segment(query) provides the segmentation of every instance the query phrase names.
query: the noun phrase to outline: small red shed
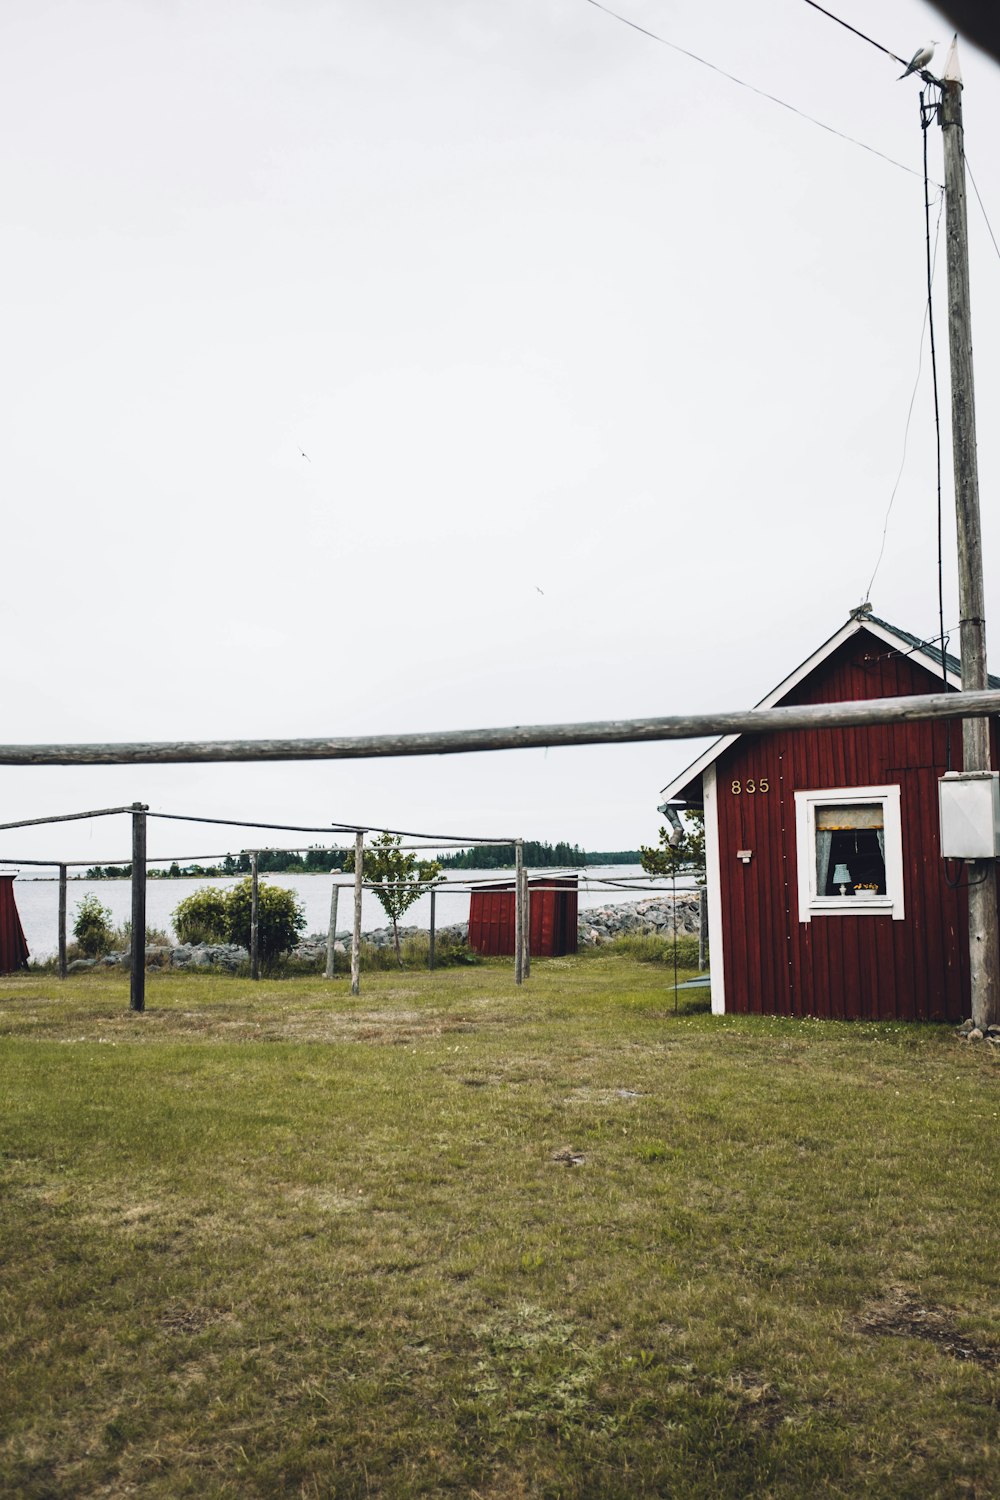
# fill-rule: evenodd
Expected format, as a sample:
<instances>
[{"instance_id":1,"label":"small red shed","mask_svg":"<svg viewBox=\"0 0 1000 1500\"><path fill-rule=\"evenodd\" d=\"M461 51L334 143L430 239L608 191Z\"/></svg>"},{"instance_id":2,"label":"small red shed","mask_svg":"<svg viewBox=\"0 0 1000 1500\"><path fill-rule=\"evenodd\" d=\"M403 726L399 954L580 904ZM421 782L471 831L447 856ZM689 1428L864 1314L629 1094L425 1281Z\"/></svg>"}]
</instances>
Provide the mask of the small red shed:
<instances>
[{"instance_id":1,"label":"small red shed","mask_svg":"<svg viewBox=\"0 0 1000 1500\"><path fill-rule=\"evenodd\" d=\"M663 790L664 804L704 808L713 1011L876 1019L957 1021L970 1014L967 899L957 866L947 866L940 856L937 782L947 769L962 767L962 722L949 720L721 738ZM960 662L937 647L879 619L864 607L762 701L764 707L922 694L960 688ZM997 766L997 723L991 723L992 763Z\"/></svg>"},{"instance_id":2,"label":"small red shed","mask_svg":"<svg viewBox=\"0 0 1000 1500\"><path fill-rule=\"evenodd\" d=\"M560 956L578 951L578 884L576 876L564 877L537 876L529 879L529 952L532 957ZM510 881L474 889L470 899L468 943L470 947L486 956L509 956L515 953L515 898L514 883Z\"/></svg>"},{"instance_id":3,"label":"small red shed","mask_svg":"<svg viewBox=\"0 0 1000 1500\"><path fill-rule=\"evenodd\" d=\"M9 973L26 966L29 954L14 897L13 884L15 878L14 874L0 874L0 973Z\"/></svg>"}]
</instances>

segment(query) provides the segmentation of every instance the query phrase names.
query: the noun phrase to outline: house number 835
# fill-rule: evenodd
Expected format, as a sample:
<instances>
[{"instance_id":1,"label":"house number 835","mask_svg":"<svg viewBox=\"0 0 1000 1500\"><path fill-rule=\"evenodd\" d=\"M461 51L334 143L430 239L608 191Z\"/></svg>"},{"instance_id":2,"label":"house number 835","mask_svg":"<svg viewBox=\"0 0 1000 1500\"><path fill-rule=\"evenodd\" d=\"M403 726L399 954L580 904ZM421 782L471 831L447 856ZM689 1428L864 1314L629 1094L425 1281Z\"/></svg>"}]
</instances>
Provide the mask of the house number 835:
<instances>
[{"instance_id":1,"label":"house number 835","mask_svg":"<svg viewBox=\"0 0 1000 1500\"><path fill-rule=\"evenodd\" d=\"M748 794L765 793L769 792L769 780L766 776L758 778L748 778L744 781L734 779L731 783L731 792L735 795L740 795L744 792Z\"/></svg>"}]
</instances>

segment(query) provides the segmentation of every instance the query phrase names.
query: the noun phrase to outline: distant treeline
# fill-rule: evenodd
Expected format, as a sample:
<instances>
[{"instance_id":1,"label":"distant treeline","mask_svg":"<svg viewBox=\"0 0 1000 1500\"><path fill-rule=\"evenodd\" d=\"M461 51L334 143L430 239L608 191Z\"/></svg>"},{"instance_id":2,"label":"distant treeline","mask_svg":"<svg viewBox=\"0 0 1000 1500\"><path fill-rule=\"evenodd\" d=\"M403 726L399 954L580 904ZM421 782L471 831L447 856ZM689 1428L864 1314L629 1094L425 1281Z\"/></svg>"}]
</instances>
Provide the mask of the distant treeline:
<instances>
[{"instance_id":1,"label":"distant treeline","mask_svg":"<svg viewBox=\"0 0 1000 1500\"><path fill-rule=\"evenodd\" d=\"M524 863L526 867L574 867L640 863L639 850L585 851L575 844L524 841ZM258 856L258 873L326 873L342 869L349 850L337 848L311 848L304 852L261 851ZM515 867L514 845L478 845L441 856L438 863L446 869L506 869ZM250 857L246 852L235 856L227 854L220 863L207 865L171 863L167 869L149 868L147 879L210 878L245 874L250 872ZM132 864L91 866L81 878L93 880L131 878Z\"/></svg>"},{"instance_id":2,"label":"distant treeline","mask_svg":"<svg viewBox=\"0 0 1000 1500\"><path fill-rule=\"evenodd\" d=\"M311 848L304 852L261 851L258 856L258 873L325 873L341 869L347 850L335 848L329 849ZM166 869L149 868L147 875L148 879L205 878L245 874L250 872L250 857L246 852L235 856L229 854L218 864L204 865L196 863L181 865L175 861ZM131 864L89 867L84 878L91 880L129 878L132 870Z\"/></svg>"},{"instance_id":3,"label":"distant treeline","mask_svg":"<svg viewBox=\"0 0 1000 1500\"><path fill-rule=\"evenodd\" d=\"M636 864L641 861L638 850L603 852L584 851L578 845L561 842L554 844L526 840L523 846L525 866L530 868L620 864ZM460 869L505 869L515 867L514 845L478 845L440 857L439 862L443 868Z\"/></svg>"}]
</instances>

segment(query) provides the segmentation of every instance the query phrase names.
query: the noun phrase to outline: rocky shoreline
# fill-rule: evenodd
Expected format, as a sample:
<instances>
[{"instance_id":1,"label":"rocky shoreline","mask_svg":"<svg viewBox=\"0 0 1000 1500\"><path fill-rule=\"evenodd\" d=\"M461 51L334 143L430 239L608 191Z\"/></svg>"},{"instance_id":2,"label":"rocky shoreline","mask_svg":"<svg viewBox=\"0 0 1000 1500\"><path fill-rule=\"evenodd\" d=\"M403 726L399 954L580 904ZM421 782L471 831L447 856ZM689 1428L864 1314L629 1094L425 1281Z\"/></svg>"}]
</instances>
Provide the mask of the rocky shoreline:
<instances>
[{"instance_id":1,"label":"rocky shoreline","mask_svg":"<svg viewBox=\"0 0 1000 1500\"><path fill-rule=\"evenodd\" d=\"M672 937L674 929L674 903L670 896L658 895L641 901L590 908L580 914L578 925L578 939L581 946L597 945L627 935L655 934ZM679 935L698 935L700 928L700 893L684 892L676 896L676 930Z\"/></svg>"},{"instance_id":2,"label":"rocky shoreline","mask_svg":"<svg viewBox=\"0 0 1000 1500\"><path fill-rule=\"evenodd\" d=\"M625 935L657 934L671 937L675 928L672 898L661 895L640 901L589 908L578 919L578 942L581 947L597 946ZM146 946L146 965L182 969L212 968L235 972L250 962L247 949L235 944L180 944ZM697 935L700 927L699 894L686 892L676 897L676 928L678 935ZM301 939L290 956L309 963L326 957L327 934L315 933ZM97 967L129 967L130 955L128 950L108 954L98 959L77 959L68 965L68 972L77 972ZM443 944L465 943L468 935L467 922L436 929L436 939ZM385 926L362 933L362 940L380 949L393 945L392 927ZM334 951L344 956L350 951L351 931L338 932ZM400 940L429 934L426 928L400 927Z\"/></svg>"}]
</instances>

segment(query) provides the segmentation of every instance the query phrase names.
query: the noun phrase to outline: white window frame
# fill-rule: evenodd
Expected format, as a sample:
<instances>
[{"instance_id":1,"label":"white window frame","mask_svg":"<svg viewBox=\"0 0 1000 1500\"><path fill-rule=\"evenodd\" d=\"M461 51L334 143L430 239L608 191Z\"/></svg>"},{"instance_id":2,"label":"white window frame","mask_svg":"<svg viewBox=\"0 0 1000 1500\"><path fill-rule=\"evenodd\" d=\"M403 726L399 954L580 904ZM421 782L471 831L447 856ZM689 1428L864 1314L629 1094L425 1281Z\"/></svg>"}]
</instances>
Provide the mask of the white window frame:
<instances>
[{"instance_id":1,"label":"white window frame","mask_svg":"<svg viewBox=\"0 0 1000 1500\"><path fill-rule=\"evenodd\" d=\"M900 785L795 791L797 865L799 921L807 924L815 916L864 915L890 916L895 920L903 920L905 915L901 823ZM817 888L816 840L816 808L838 803L881 805L883 815L884 855L886 875L886 891L885 895L856 893L850 896L819 895Z\"/></svg>"}]
</instances>

